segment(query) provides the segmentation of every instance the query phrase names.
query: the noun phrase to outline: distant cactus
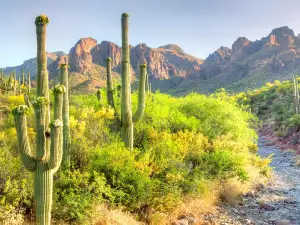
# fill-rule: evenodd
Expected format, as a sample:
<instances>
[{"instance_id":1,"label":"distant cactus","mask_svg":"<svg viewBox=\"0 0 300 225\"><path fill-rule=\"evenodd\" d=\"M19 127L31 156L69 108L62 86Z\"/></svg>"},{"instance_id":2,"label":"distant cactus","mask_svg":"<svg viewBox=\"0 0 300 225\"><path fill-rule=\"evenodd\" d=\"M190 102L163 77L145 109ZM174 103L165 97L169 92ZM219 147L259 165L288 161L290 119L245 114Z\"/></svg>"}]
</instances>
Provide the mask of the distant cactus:
<instances>
[{"instance_id":1,"label":"distant cactus","mask_svg":"<svg viewBox=\"0 0 300 225\"><path fill-rule=\"evenodd\" d=\"M62 110L63 116L63 165L67 168L71 167L70 166L70 155L71 157L70 150L70 135L69 116L69 104L68 81L69 83L68 74L68 65L63 63L60 67L60 84L65 86L66 87L66 91L63 96L63 106Z\"/></svg>"},{"instance_id":2,"label":"distant cactus","mask_svg":"<svg viewBox=\"0 0 300 225\"><path fill-rule=\"evenodd\" d=\"M293 102L294 112L295 114L299 114L300 110L300 105L299 100L300 100L299 96L299 92L298 83L297 77L293 76Z\"/></svg>"},{"instance_id":3,"label":"distant cactus","mask_svg":"<svg viewBox=\"0 0 300 225\"><path fill-rule=\"evenodd\" d=\"M98 101L101 103L102 102L102 98L101 89L99 88L96 93Z\"/></svg>"},{"instance_id":4,"label":"distant cactus","mask_svg":"<svg viewBox=\"0 0 300 225\"><path fill-rule=\"evenodd\" d=\"M34 157L30 147L26 125L26 115L29 107L22 105L13 110L17 132L17 134L21 159L26 169L30 171L34 172L34 191L37 225L51 225L51 219L52 197L53 179L53 175L59 168L62 158L62 112L63 94L66 88L62 85L57 86L53 89L54 97L54 120L50 124L50 117L49 96L48 83L47 62L45 46L46 40L46 24L38 22L36 23L37 43L37 64L38 68L37 77L37 87L36 100L34 104L36 121L36 152ZM43 15L36 18L36 21L44 20L49 21L45 15Z\"/></svg>"},{"instance_id":5,"label":"distant cactus","mask_svg":"<svg viewBox=\"0 0 300 225\"><path fill-rule=\"evenodd\" d=\"M23 69L22 71L22 85L26 86L24 85L26 85L25 80L25 74Z\"/></svg>"},{"instance_id":6,"label":"distant cactus","mask_svg":"<svg viewBox=\"0 0 300 225\"><path fill-rule=\"evenodd\" d=\"M27 78L28 94L30 94L31 90L31 82L30 71L28 71Z\"/></svg>"},{"instance_id":7,"label":"distant cactus","mask_svg":"<svg viewBox=\"0 0 300 225\"><path fill-rule=\"evenodd\" d=\"M128 148L133 149L133 123L141 119L144 112L145 106L145 90L146 68L146 64L140 65L140 76L139 80L138 101L138 105L136 113L132 117L131 100L130 75L130 52L128 38L128 33L129 21L128 23L129 16L127 13L123 13L122 16L122 86L121 109L121 136L123 141Z\"/></svg>"},{"instance_id":8,"label":"distant cactus","mask_svg":"<svg viewBox=\"0 0 300 225\"><path fill-rule=\"evenodd\" d=\"M107 59L107 68L106 66L107 72L107 101L109 106L114 109L115 108L114 101L114 93L112 80L111 69L111 63L112 59L109 57Z\"/></svg>"},{"instance_id":9,"label":"distant cactus","mask_svg":"<svg viewBox=\"0 0 300 225\"><path fill-rule=\"evenodd\" d=\"M16 87L16 72L14 72L14 84L13 91L15 97L16 95L16 90L17 92Z\"/></svg>"},{"instance_id":10,"label":"distant cactus","mask_svg":"<svg viewBox=\"0 0 300 225\"><path fill-rule=\"evenodd\" d=\"M20 75L19 74L18 83L18 87L19 89L18 92L20 96L22 92L20 79Z\"/></svg>"}]
</instances>

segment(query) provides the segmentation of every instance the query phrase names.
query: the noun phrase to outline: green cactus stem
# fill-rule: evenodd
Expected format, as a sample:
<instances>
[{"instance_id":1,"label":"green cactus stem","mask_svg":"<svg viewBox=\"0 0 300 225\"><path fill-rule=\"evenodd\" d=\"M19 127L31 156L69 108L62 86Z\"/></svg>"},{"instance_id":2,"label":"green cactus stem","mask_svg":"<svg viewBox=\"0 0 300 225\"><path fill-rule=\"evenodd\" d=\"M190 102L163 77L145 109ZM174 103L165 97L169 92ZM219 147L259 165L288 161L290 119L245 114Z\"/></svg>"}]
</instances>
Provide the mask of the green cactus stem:
<instances>
[{"instance_id":1,"label":"green cactus stem","mask_svg":"<svg viewBox=\"0 0 300 225\"><path fill-rule=\"evenodd\" d=\"M30 71L28 71L27 78L28 85L27 83L28 89L28 94L30 94L31 90L31 84Z\"/></svg>"},{"instance_id":2,"label":"green cactus stem","mask_svg":"<svg viewBox=\"0 0 300 225\"><path fill-rule=\"evenodd\" d=\"M129 16L127 13L123 13L121 21L122 21L122 78L122 86L121 109L121 137L126 146L132 150L133 148L133 123L138 121L142 116L144 111L145 105L145 89L146 69L146 64L140 66L139 94L138 107L136 112L133 118L132 117L131 100L130 73L130 52L128 38Z\"/></svg>"},{"instance_id":3,"label":"green cactus stem","mask_svg":"<svg viewBox=\"0 0 300 225\"><path fill-rule=\"evenodd\" d=\"M20 75L19 74L18 81L18 87L19 89L18 92L20 96L22 92L20 79Z\"/></svg>"},{"instance_id":4,"label":"green cactus stem","mask_svg":"<svg viewBox=\"0 0 300 225\"><path fill-rule=\"evenodd\" d=\"M62 119L62 114L63 94L67 89L62 85L58 85L53 89L54 99L54 120L50 123L49 91L48 90L48 77L46 59L45 43L46 39L46 24L40 23L36 23L37 39L38 45L37 63L38 61L37 86L36 100L34 104L36 123L36 146L35 157L31 151L28 139L26 124L26 114L28 110L27 106L22 105L13 110L17 132L17 134L21 159L25 167L30 171L34 172L34 193L36 213L36 223L39 225L51 225L51 220L52 197L53 179L53 175L58 169L61 163L62 157L62 144L63 146L62 128L63 124ZM44 15L37 17L36 21L40 21L42 19L46 19Z\"/></svg>"},{"instance_id":5,"label":"green cactus stem","mask_svg":"<svg viewBox=\"0 0 300 225\"><path fill-rule=\"evenodd\" d=\"M70 145L71 141L70 136L69 115L69 103L68 82L69 82L68 75L68 65L63 63L60 67L60 74L61 72L60 81L61 85L65 86L67 91L64 93L63 100L63 148L63 163L64 167L69 168L70 166L70 159L71 155L70 150Z\"/></svg>"},{"instance_id":6,"label":"green cactus stem","mask_svg":"<svg viewBox=\"0 0 300 225\"><path fill-rule=\"evenodd\" d=\"M14 96L16 96L16 72L14 72L14 89L13 87Z\"/></svg>"},{"instance_id":7,"label":"green cactus stem","mask_svg":"<svg viewBox=\"0 0 300 225\"><path fill-rule=\"evenodd\" d=\"M300 106L299 99L300 101L299 97L299 94L298 81L296 77L294 75L293 78L293 102L294 112L295 114L299 114Z\"/></svg>"},{"instance_id":8,"label":"green cactus stem","mask_svg":"<svg viewBox=\"0 0 300 225\"><path fill-rule=\"evenodd\" d=\"M111 69L111 63L112 59L109 57L107 59L107 69L106 67L107 71L107 100L108 104L111 108L115 109L114 100L114 93L112 80Z\"/></svg>"},{"instance_id":9,"label":"green cactus stem","mask_svg":"<svg viewBox=\"0 0 300 225\"><path fill-rule=\"evenodd\" d=\"M96 93L97 98L100 103L102 102L102 98L101 89L99 88Z\"/></svg>"},{"instance_id":10,"label":"green cactus stem","mask_svg":"<svg viewBox=\"0 0 300 225\"><path fill-rule=\"evenodd\" d=\"M22 71L22 85L26 86L24 85L26 85L25 80L25 74L23 69Z\"/></svg>"}]
</instances>

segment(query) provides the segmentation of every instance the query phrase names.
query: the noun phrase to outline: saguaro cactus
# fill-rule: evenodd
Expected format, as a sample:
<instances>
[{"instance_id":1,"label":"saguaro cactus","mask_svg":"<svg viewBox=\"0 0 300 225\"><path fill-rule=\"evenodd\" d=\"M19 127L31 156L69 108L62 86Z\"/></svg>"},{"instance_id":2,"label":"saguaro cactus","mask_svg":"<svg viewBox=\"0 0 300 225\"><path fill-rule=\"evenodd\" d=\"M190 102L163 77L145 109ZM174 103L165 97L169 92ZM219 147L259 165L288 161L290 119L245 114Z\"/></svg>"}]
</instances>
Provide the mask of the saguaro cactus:
<instances>
[{"instance_id":1,"label":"saguaro cactus","mask_svg":"<svg viewBox=\"0 0 300 225\"><path fill-rule=\"evenodd\" d=\"M16 72L14 72L14 84L13 91L15 97L16 94Z\"/></svg>"},{"instance_id":2,"label":"saguaro cactus","mask_svg":"<svg viewBox=\"0 0 300 225\"><path fill-rule=\"evenodd\" d=\"M101 89L99 88L96 93L97 98L100 103L102 102L102 98Z\"/></svg>"},{"instance_id":3,"label":"saguaro cactus","mask_svg":"<svg viewBox=\"0 0 300 225\"><path fill-rule=\"evenodd\" d=\"M26 85L25 82L25 74L23 69L22 71L22 85Z\"/></svg>"},{"instance_id":4,"label":"saguaro cactus","mask_svg":"<svg viewBox=\"0 0 300 225\"><path fill-rule=\"evenodd\" d=\"M28 94L30 94L31 90L31 81L30 76L30 72L29 70L27 75L28 89Z\"/></svg>"},{"instance_id":5,"label":"saguaro cactus","mask_svg":"<svg viewBox=\"0 0 300 225\"><path fill-rule=\"evenodd\" d=\"M69 116L69 102L68 83L68 65L66 64L62 64L60 67L61 78L60 83L60 84L65 86L66 88L66 92L64 93L63 100L63 148L63 163L68 169L70 166L70 135Z\"/></svg>"},{"instance_id":6,"label":"saguaro cactus","mask_svg":"<svg viewBox=\"0 0 300 225\"><path fill-rule=\"evenodd\" d=\"M63 93L65 92L65 88L62 84L57 86L53 89L54 97L54 121L49 124L50 116L48 82L48 78L45 47L46 37L46 26L49 22L49 19L44 15L42 15L37 17L35 21L38 47L37 52L37 63L38 67L37 80L37 87L36 100L34 104L36 121L36 153L34 157L31 151L26 126L26 113L28 110L28 106L22 105L13 110L17 132L17 134L21 159L25 167L30 171L34 172L34 193L37 225L51 225L51 219L52 197L53 179L53 175L59 168L62 158L62 109Z\"/></svg>"},{"instance_id":7,"label":"saguaro cactus","mask_svg":"<svg viewBox=\"0 0 300 225\"><path fill-rule=\"evenodd\" d=\"M300 105L299 100L300 102L299 94L298 81L296 77L294 75L293 77L293 105L295 114L299 114L300 109Z\"/></svg>"},{"instance_id":8,"label":"saguaro cactus","mask_svg":"<svg viewBox=\"0 0 300 225\"><path fill-rule=\"evenodd\" d=\"M111 62L112 60L109 56L107 59L107 69L106 67L107 71L107 101L109 106L114 109L115 107L114 102L114 98L113 93L114 93L112 80L111 69Z\"/></svg>"},{"instance_id":9,"label":"saguaro cactus","mask_svg":"<svg viewBox=\"0 0 300 225\"><path fill-rule=\"evenodd\" d=\"M139 91L138 96L138 105L136 113L132 117L131 100L130 74L130 52L128 39L129 15L123 12L121 21L122 25L122 86L121 109L121 136L123 141L128 148L133 149L133 123L138 121L142 116L144 112L145 106L145 90L146 68L146 64L140 65Z\"/></svg>"}]
</instances>

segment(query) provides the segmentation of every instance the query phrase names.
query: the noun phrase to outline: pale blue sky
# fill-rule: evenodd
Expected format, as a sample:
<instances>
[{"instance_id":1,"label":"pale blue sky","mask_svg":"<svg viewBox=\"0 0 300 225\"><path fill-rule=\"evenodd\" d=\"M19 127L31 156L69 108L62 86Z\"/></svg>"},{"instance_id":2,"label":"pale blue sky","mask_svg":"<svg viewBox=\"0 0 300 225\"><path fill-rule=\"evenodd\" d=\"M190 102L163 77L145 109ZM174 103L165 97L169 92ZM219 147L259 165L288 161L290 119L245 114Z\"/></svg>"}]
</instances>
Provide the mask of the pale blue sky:
<instances>
[{"instance_id":1,"label":"pale blue sky","mask_svg":"<svg viewBox=\"0 0 300 225\"><path fill-rule=\"evenodd\" d=\"M34 20L36 16L43 13L48 15L50 19L47 38L47 51L51 52L61 50L67 53L81 37L93 37L99 41L106 40L112 41L120 45L121 41L120 16L122 12L130 12L130 44L145 43L152 48L167 44L178 44L185 51L200 58L204 58L221 46L231 47L232 43L240 36L245 36L251 40L255 40L268 35L273 28L286 25L293 29L297 35L300 30L300 0L185 0L154 0L150 1L134 0L86 0L82 1L74 0L0 0L0 67L21 65L25 60L36 56L36 42Z\"/></svg>"}]
</instances>

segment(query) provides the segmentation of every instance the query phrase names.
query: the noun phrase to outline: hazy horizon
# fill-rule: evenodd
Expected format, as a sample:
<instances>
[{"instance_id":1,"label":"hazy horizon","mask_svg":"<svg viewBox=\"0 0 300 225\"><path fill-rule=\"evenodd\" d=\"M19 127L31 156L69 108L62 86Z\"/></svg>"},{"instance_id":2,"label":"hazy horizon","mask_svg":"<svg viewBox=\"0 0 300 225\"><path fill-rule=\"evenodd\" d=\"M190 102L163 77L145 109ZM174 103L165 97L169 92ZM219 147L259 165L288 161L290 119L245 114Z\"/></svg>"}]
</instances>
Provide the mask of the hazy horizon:
<instances>
[{"instance_id":1,"label":"hazy horizon","mask_svg":"<svg viewBox=\"0 0 300 225\"><path fill-rule=\"evenodd\" d=\"M95 0L87 0L82 3L75 3L70 0L46 2L42 3L36 0L29 2L18 0L12 0L0 3L1 50L0 59L0 68L4 67L21 65L25 60L36 56L36 41L34 21L35 17L40 14L47 14L50 19L47 32L47 52L63 51L68 54L70 49L80 38L87 37L95 38L99 43L104 40L111 41L121 45L121 36L120 17L123 12L130 12L130 44L135 46L140 43L145 43L150 47L157 47L168 44L177 44L186 52L197 57L204 59L221 46L231 47L232 43L239 37L246 37L253 42L266 36L275 28L286 26L294 30L297 36L300 24L297 10L300 6L300 2L295 0L281 1L276 2L269 0L262 2L255 0L247 3L234 0L227 2L216 0L204 3L196 0L175 3L170 0L156 0L149 2L143 2L136 0L132 0L125 2L99 2Z\"/></svg>"}]
</instances>

